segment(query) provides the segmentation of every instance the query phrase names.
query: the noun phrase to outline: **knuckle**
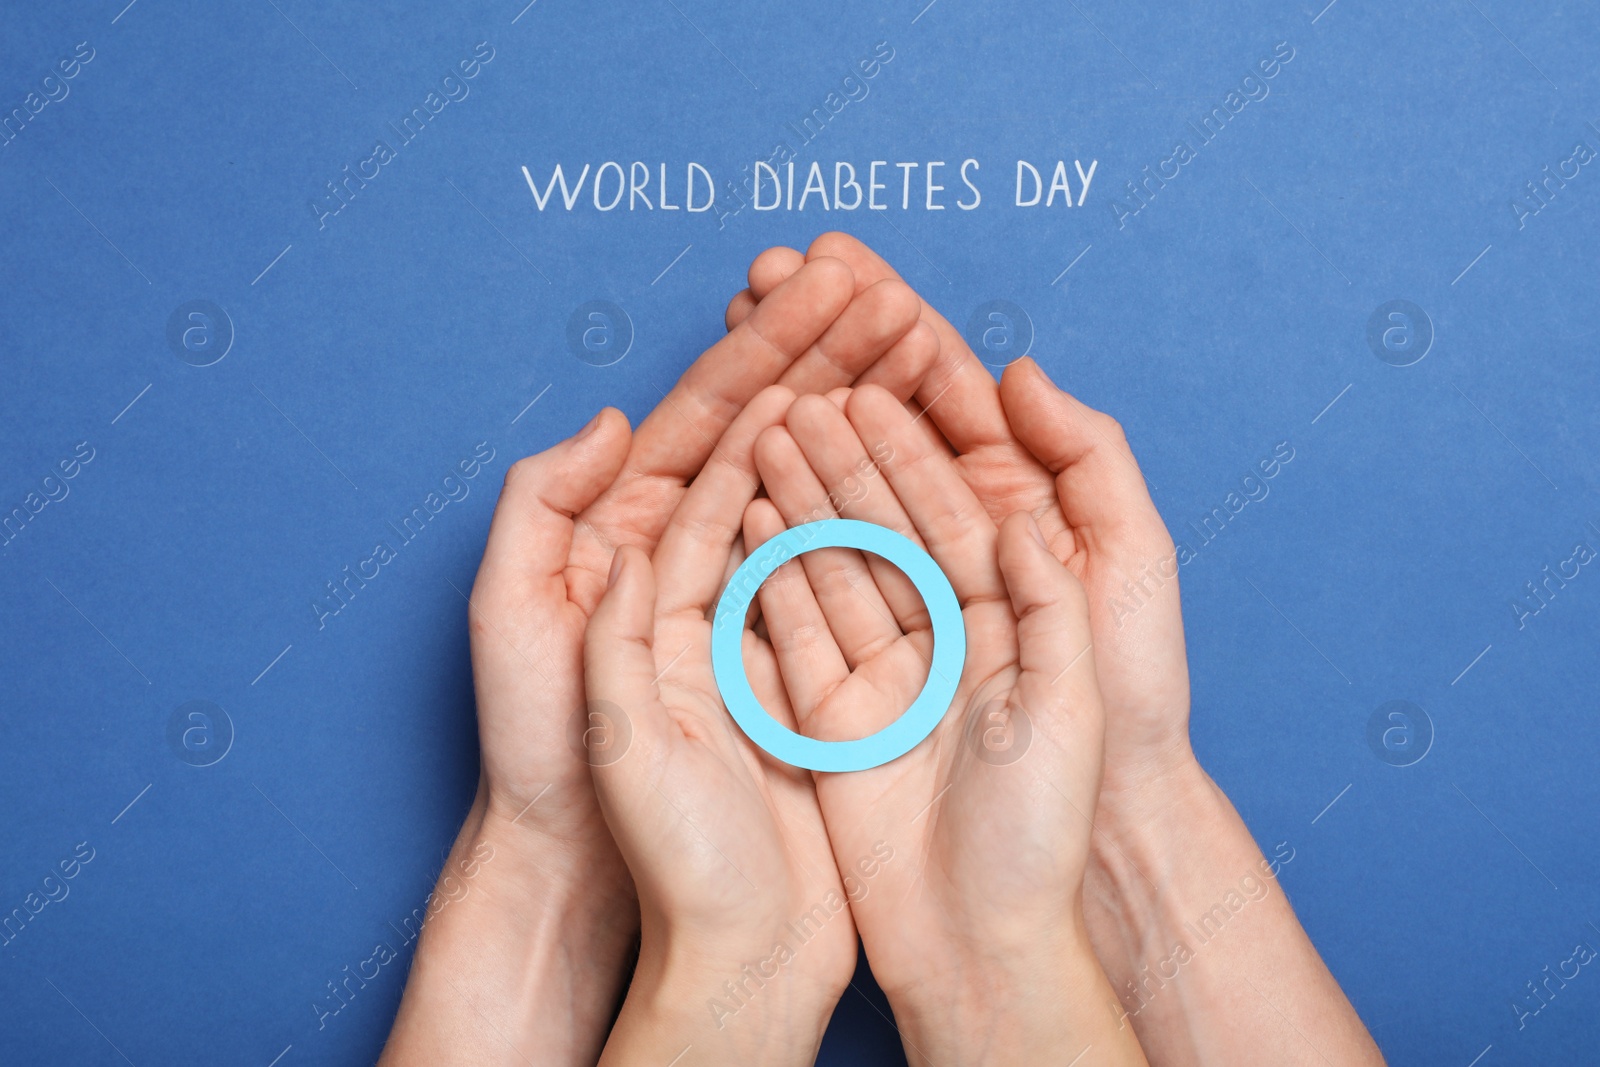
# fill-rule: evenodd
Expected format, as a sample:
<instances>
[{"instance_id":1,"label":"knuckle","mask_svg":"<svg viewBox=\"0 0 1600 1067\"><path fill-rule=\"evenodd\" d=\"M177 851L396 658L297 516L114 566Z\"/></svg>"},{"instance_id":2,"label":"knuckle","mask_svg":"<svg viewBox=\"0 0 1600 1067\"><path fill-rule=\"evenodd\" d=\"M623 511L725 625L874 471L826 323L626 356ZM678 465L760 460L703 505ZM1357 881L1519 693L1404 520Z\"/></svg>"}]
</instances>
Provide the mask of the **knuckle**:
<instances>
[{"instance_id":1,"label":"knuckle","mask_svg":"<svg viewBox=\"0 0 1600 1067\"><path fill-rule=\"evenodd\" d=\"M1127 449L1127 436L1121 423L1111 415L1101 412L1095 412L1095 423L1105 437L1120 448Z\"/></svg>"},{"instance_id":2,"label":"knuckle","mask_svg":"<svg viewBox=\"0 0 1600 1067\"><path fill-rule=\"evenodd\" d=\"M527 456L516 461L509 466L503 480L503 488L508 489L515 485L520 484L534 477L537 466L538 456Z\"/></svg>"}]
</instances>

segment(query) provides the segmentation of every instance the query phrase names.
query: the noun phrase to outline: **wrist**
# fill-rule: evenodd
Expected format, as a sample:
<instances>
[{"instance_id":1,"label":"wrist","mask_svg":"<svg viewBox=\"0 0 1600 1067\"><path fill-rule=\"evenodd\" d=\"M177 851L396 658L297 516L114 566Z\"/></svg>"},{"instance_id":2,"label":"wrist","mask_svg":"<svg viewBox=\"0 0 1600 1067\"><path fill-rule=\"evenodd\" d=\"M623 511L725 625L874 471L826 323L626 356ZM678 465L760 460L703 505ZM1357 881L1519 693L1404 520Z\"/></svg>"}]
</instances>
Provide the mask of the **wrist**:
<instances>
[{"instance_id":1,"label":"wrist","mask_svg":"<svg viewBox=\"0 0 1600 1067\"><path fill-rule=\"evenodd\" d=\"M1264 852L1222 790L1193 760L1150 782L1135 798L1117 797L1109 808L1102 797L1094 856L1085 885L1086 909L1097 953L1127 1016L1155 1058L1168 1062L1290 1062L1314 1048L1330 1062L1381 1063L1381 1057L1298 923L1277 876L1296 857L1292 843L1282 840Z\"/></svg>"},{"instance_id":2,"label":"wrist","mask_svg":"<svg viewBox=\"0 0 1600 1067\"><path fill-rule=\"evenodd\" d=\"M1221 902L1230 916L1247 903L1271 896L1280 865L1293 858L1293 848L1275 850L1276 861L1268 861L1225 794L1191 755L1142 778L1139 787L1102 799L1096 822L1092 860L1085 881L1086 913L1099 959L1127 1010L1138 1015L1155 988L1170 980L1198 944L1196 922L1209 929L1213 907Z\"/></svg>"},{"instance_id":3,"label":"wrist","mask_svg":"<svg viewBox=\"0 0 1600 1067\"><path fill-rule=\"evenodd\" d=\"M1098 1048L1103 1063L1142 1063L1136 1040L1081 927L1071 936L1054 941L1042 937L1036 950L999 959L986 953L950 964L931 960L930 972L941 972L937 979L888 995L910 1064L1065 1062L1089 1046Z\"/></svg>"},{"instance_id":4,"label":"wrist","mask_svg":"<svg viewBox=\"0 0 1600 1067\"><path fill-rule=\"evenodd\" d=\"M814 1064L826 1026L845 985L806 970L803 946L795 950L782 940L723 939L715 948L698 940L646 934L626 1002L609 1041L603 1063L631 1063L656 1058L667 1063L683 1052L681 1067L699 1063L758 1062L765 1064Z\"/></svg>"},{"instance_id":5,"label":"wrist","mask_svg":"<svg viewBox=\"0 0 1600 1067\"><path fill-rule=\"evenodd\" d=\"M1091 840L1092 869L1110 880L1112 894L1141 910L1152 904L1197 841L1218 828L1233 812L1231 805L1188 748L1118 779L1106 775L1096 813L1096 831Z\"/></svg>"},{"instance_id":6,"label":"wrist","mask_svg":"<svg viewBox=\"0 0 1600 1067\"><path fill-rule=\"evenodd\" d=\"M536 833L495 816L481 793L466 817L428 901L403 921L407 938L417 938L416 953L384 1064L519 1062L527 1052L539 1047L552 1063L593 1063L616 1009L637 930L637 915L626 873L545 846Z\"/></svg>"},{"instance_id":7,"label":"wrist","mask_svg":"<svg viewBox=\"0 0 1600 1067\"><path fill-rule=\"evenodd\" d=\"M546 953L552 950L574 966L588 960L587 971L612 976L607 1010L613 1010L621 991L622 972L639 936L639 912L632 880L603 825L598 843L579 845L546 834L535 826L503 816L480 792L459 833L438 885L449 901L451 865L464 876L471 872L467 895L479 890L478 910L486 920L503 924L527 952Z\"/></svg>"},{"instance_id":8,"label":"wrist","mask_svg":"<svg viewBox=\"0 0 1600 1067\"><path fill-rule=\"evenodd\" d=\"M459 831L452 851L488 845L496 852L496 863L509 891L515 883L524 883L527 893L556 894L561 897L599 893L596 903L627 910L634 916L633 925L637 925L637 907L631 879L607 827L597 813L593 826L576 835L549 832L531 817L503 805L485 789L480 790Z\"/></svg>"}]
</instances>

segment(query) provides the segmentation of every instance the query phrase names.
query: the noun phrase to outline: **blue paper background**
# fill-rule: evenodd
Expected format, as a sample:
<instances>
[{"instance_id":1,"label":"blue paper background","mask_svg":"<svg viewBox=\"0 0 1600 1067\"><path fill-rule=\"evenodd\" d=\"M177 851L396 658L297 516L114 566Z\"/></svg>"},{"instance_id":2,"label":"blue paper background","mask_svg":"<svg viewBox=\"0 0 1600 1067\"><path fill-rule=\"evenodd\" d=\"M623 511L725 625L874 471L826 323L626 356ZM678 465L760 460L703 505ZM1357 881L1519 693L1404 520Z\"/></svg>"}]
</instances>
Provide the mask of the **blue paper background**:
<instances>
[{"instance_id":1,"label":"blue paper background","mask_svg":"<svg viewBox=\"0 0 1600 1067\"><path fill-rule=\"evenodd\" d=\"M505 465L574 431L604 402L641 418L692 357L720 335L722 310L756 251L844 227L879 249L956 324L991 298L1023 307L1036 333L1033 351L1057 379L1124 422L1167 523L1199 553L1183 570L1198 751L1264 843L1295 849L1281 878L1314 940L1394 1064L1535 1064L1589 1060L1600 1034L1600 978L1586 969L1520 1030L1510 1001L1583 942L1600 948L1595 699L1600 578L1587 566L1520 628L1510 601L1600 533L1596 475L1598 165L1591 163L1521 224L1511 203L1581 142L1600 150L1600 33L1593 6L1557 0L1136 5L1125 2L739 5L708 0L360 5L102 1L7 11L0 47L0 108L9 113L82 40L95 56L0 152L0 511L10 513L84 440L95 456L1 551L0 914L18 906L84 840L95 857L0 953L0 1058L9 1063L355 1063L375 1058L399 997L409 950L320 1031L311 1003L424 900L476 780L464 602ZM798 159L944 161L945 203L960 197L959 161L981 160L979 210L901 210L893 168L889 211L708 213L536 209L522 175L612 160L704 164L722 183L788 133L881 40L895 55ZM494 60L323 229L307 205L484 40ZM310 603L484 440L496 458L321 631ZM1111 205L1282 41L1295 58L1121 229ZM597 298L623 307L637 335L624 361L598 368L573 357L564 337L571 310ZM226 359L201 369L178 359L165 334L173 309L198 298L221 305L237 333ZM1014 207L1015 159L1099 162L1083 207ZM892 1030L863 994L846 992L822 1062L883 1063L898 1055ZM174 709L194 699L224 707L237 734L225 759L202 769L180 762L166 734ZM1424 308L1436 337L1421 363L1390 367L1367 344L1368 317L1397 297ZM1435 733L1425 759L1395 768L1367 744L1368 718L1395 698L1423 707ZM1295 456L1209 545L1185 533L1282 441Z\"/></svg>"}]
</instances>

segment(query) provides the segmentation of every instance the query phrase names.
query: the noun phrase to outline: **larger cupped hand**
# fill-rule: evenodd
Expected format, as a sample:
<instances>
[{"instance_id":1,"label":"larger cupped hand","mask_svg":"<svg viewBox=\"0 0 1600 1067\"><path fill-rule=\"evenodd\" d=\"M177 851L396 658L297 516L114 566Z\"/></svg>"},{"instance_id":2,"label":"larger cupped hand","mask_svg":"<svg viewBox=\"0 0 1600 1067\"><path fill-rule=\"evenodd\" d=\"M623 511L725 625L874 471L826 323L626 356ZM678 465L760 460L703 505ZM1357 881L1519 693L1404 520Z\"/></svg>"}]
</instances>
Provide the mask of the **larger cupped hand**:
<instances>
[{"instance_id":1,"label":"larger cupped hand","mask_svg":"<svg viewBox=\"0 0 1600 1067\"><path fill-rule=\"evenodd\" d=\"M608 408L577 436L513 465L506 479L468 607L482 764L480 790L452 852L440 892L454 901L464 869L474 871L469 894L427 921L384 1063L521 1063L535 1049L541 1064L593 1064L604 1041L640 921L630 878L599 810L581 737L603 724L589 721L582 682L581 634L603 591L616 545L653 549L674 509L733 418L760 389L777 381L800 393L871 379L909 397L938 349L930 329L918 325L916 295L895 279L857 288L843 263L823 256L763 290L765 302L698 358L633 434L622 414Z\"/></svg>"}]
</instances>

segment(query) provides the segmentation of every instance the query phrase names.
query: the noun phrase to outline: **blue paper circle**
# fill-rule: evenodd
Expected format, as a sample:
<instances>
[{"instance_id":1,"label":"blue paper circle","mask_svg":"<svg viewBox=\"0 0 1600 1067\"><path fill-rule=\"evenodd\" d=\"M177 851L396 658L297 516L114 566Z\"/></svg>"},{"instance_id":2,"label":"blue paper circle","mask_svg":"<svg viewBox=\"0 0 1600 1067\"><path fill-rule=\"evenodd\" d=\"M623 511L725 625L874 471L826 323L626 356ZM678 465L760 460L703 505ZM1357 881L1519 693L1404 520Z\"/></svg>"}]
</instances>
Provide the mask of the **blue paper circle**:
<instances>
[{"instance_id":1,"label":"blue paper circle","mask_svg":"<svg viewBox=\"0 0 1600 1067\"><path fill-rule=\"evenodd\" d=\"M966 647L964 621L955 592L937 563L911 540L885 527L857 520L831 519L792 527L765 543L735 571L720 599L713 623L712 656L715 679L729 712L750 740L778 759L796 767L831 772L864 770L890 762L911 750L932 732L950 706L964 666ZM747 609L760 586L780 565L806 552L829 547L849 547L874 553L902 570L919 591L932 622L934 645L928 677L920 693L904 714L883 729L860 739L829 742L803 736L776 722L761 705L750 686L742 660L742 637Z\"/></svg>"}]
</instances>

